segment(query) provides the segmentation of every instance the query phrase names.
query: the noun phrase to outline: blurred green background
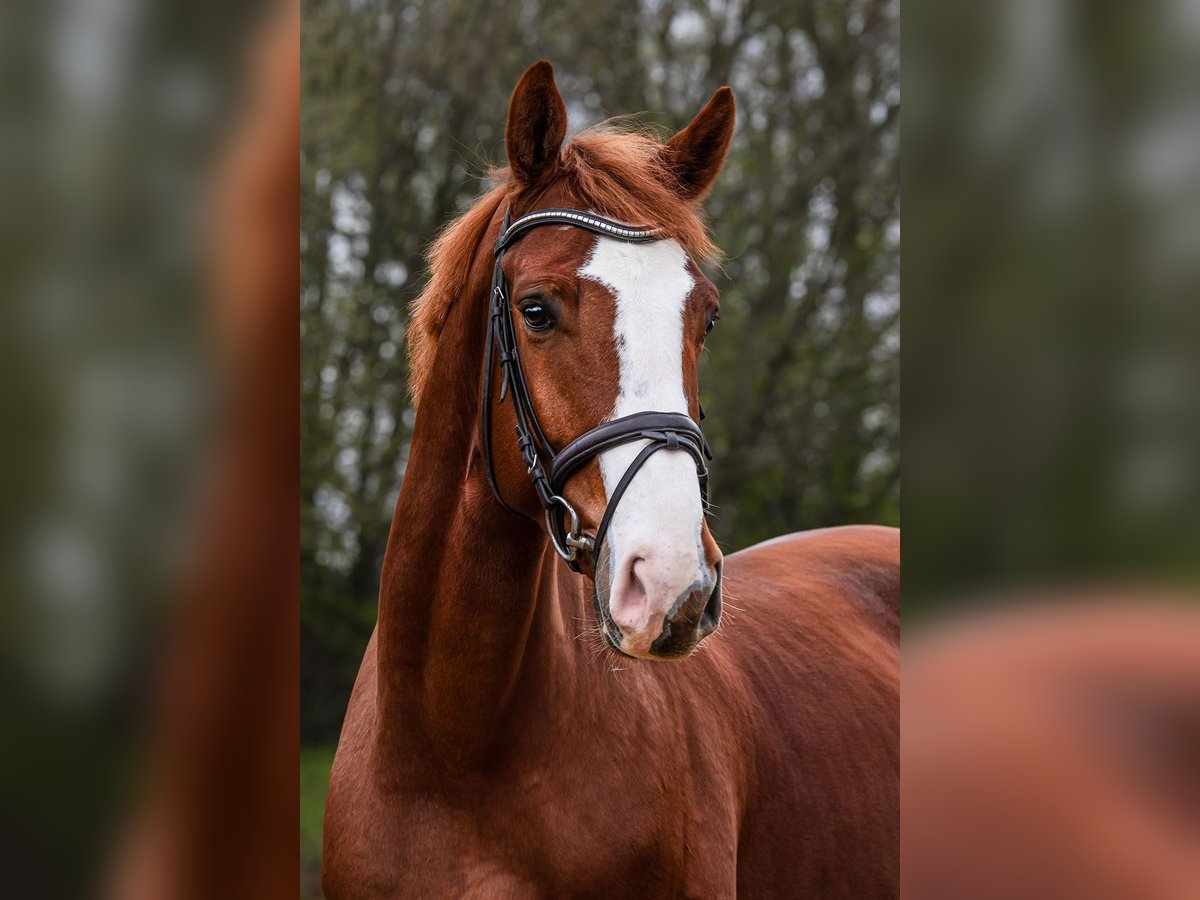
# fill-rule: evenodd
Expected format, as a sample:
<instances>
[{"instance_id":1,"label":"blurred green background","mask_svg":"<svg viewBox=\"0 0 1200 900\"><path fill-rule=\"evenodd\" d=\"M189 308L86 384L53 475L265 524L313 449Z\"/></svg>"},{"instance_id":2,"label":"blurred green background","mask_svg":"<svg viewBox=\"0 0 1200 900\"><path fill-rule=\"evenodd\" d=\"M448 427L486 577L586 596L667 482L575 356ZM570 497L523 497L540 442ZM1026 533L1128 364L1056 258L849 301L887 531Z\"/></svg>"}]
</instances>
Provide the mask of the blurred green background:
<instances>
[{"instance_id":1,"label":"blurred green background","mask_svg":"<svg viewBox=\"0 0 1200 900\"><path fill-rule=\"evenodd\" d=\"M722 316L700 376L707 431L716 454L712 472L715 535L727 551L785 532L851 522L898 523L899 343L898 3L761 1L696 3L655 0L520 2L502 11L465 0L441 0L408 6L365 0L353 3L304 3L301 261L302 423L302 729L306 791L321 791L320 765L337 736L350 687L375 619L378 574L415 417L406 395L405 308L423 284L423 251L444 223L480 195L486 165L504 162L503 133L509 93L524 69L540 57L552 60L574 131L615 115L635 113L668 135L686 124L718 87L729 83L737 93L738 127L727 166L707 206L725 261L712 275L722 293ZM319 835L306 819L306 852L316 853ZM305 799L305 816L319 820L319 807Z\"/></svg>"},{"instance_id":2,"label":"blurred green background","mask_svg":"<svg viewBox=\"0 0 1200 900\"><path fill-rule=\"evenodd\" d=\"M994 596L1067 584L1151 584L1193 592L1200 581L1200 206L1200 5L1164 0L1130 3L1071 0L968 3L924 0L905 6L904 86L905 306L905 630Z\"/></svg>"},{"instance_id":3,"label":"blurred green background","mask_svg":"<svg viewBox=\"0 0 1200 900\"><path fill-rule=\"evenodd\" d=\"M8 3L0 5L0 404L0 728L0 857L6 897L91 897L147 789L147 731L175 644L185 565L195 544L198 512L209 496L213 449L225 434L223 360L214 352L212 211L216 174L248 110L256 41L279 7L265 0L241 3L129 2L116 4Z\"/></svg>"}]
</instances>

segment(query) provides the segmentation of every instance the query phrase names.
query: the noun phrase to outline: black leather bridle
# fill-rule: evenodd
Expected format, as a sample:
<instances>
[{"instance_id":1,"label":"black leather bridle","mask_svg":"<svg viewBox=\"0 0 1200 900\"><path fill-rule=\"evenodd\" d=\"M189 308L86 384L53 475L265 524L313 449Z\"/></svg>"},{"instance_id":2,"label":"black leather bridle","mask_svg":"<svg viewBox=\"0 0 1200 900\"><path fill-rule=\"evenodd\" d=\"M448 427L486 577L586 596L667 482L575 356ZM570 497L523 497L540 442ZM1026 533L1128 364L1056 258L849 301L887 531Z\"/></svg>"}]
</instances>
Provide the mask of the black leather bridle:
<instances>
[{"instance_id":1,"label":"black leather bridle","mask_svg":"<svg viewBox=\"0 0 1200 900\"><path fill-rule=\"evenodd\" d=\"M496 480L491 445L491 410L493 354L498 358L502 376L499 403L511 394L515 413L518 447L546 517L547 529L557 552L575 572L580 572L579 551L590 553L598 566L602 544L617 505L639 469L659 450L681 450L694 458L703 502L707 511L707 461L713 456L699 425L684 413L644 411L606 422L577 437L558 452L545 436L533 407L518 352L508 286L502 270L502 257L520 237L535 228L547 225L568 225L628 243L643 243L659 239L656 229L627 226L593 214L575 210L551 208L529 213L510 223L507 211L494 249L495 265L490 296L489 331L484 362L481 421L483 454L491 487L500 504L520 517L529 518L503 500ZM581 532L578 514L562 494L567 481L591 459L610 448L637 441L646 441L615 488L594 536Z\"/></svg>"}]
</instances>

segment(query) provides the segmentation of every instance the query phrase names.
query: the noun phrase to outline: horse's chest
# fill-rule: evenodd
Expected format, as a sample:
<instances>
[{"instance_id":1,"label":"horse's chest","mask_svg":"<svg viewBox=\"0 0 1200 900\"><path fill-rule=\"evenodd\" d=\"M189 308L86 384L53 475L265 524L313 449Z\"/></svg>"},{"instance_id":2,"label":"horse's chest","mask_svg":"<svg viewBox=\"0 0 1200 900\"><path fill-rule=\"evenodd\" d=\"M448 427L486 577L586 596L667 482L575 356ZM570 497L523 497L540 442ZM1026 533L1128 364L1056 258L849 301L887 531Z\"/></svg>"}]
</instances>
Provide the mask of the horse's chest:
<instances>
[{"instance_id":1,"label":"horse's chest","mask_svg":"<svg viewBox=\"0 0 1200 900\"><path fill-rule=\"evenodd\" d=\"M525 773L504 783L493 784L482 793L478 832L483 847L501 857L520 860L526 870L536 873L537 881L559 893L587 893L607 885L606 893L614 893L614 880L623 883L635 874L639 895L652 896L657 892L646 881L649 871L669 887L676 887L685 863L685 806L672 799L676 792L649 773L615 773L608 767L573 766ZM678 891L663 890L663 894L678 896Z\"/></svg>"},{"instance_id":2,"label":"horse's chest","mask_svg":"<svg viewBox=\"0 0 1200 900\"><path fill-rule=\"evenodd\" d=\"M557 769L539 768L469 779L470 783L431 805L428 799L404 801L395 820L402 833L396 836L414 863L405 869L409 888L419 893L503 897L587 895L673 897L685 895L690 847L686 811L690 805L679 801L680 786L652 771L616 773L611 766L585 767L572 765Z\"/></svg>"}]
</instances>

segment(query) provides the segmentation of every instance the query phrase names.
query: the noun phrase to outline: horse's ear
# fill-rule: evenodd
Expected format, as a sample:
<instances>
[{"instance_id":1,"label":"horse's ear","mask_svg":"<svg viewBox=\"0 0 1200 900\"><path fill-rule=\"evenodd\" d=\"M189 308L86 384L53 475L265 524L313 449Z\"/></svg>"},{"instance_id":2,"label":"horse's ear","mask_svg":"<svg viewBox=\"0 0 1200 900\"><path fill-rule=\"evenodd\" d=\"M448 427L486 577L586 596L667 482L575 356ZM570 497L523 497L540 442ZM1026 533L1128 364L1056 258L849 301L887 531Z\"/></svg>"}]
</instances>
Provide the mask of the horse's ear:
<instances>
[{"instance_id":1,"label":"horse's ear","mask_svg":"<svg viewBox=\"0 0 1200 900\"><path fill-rule=\"evenodd\" d=\"M677 191L684 200L698 200L708 193L721 170L733 135L735 118L735 105L733 91L727 86L719 89L692 122L664 145L664 156L677 181Z\"/></svg>"},{"instance_id":2,"label":"horse's ear","mask_svg":"<svg viewBox=\"0 0 1200 900\"><path fill-rule=\"evenodd\" d=\"M506 130L506 147L509 163L514 176L525 186L534 185L551 170L558 159L560 149L566 133L567 115L564 103L555 85L552 66L547 60L541 60L528 68L515 88L510 102Z\"/></svg>"}]
</instances>

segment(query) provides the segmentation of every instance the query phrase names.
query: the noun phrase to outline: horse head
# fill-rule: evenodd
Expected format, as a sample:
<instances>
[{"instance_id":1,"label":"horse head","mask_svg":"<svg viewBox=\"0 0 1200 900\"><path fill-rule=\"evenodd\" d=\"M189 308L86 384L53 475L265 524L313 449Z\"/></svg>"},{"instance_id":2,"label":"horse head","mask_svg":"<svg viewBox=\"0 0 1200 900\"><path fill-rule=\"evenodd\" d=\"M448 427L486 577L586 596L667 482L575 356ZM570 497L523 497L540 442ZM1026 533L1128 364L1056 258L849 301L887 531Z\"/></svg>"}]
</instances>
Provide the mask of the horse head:
<instances>
[{"instance_id":1,"label":"horse head","mask_svg":"<svg viewBox=\"0 0 1200 900\"><path fill-rule=\"evenodd\" d=\"M698 366L706 338L718 317L719 293L691 256L687 243L708 246L698 206L723 164L733 131L734 107L731 90L722 87L692 123L664 144L642 135L596 130L566 143L566 111L548 62L539 62L526 71L512 95L506 130L509 187L495 257L491 315L494 357L484 375L485 448L496 494L517 512L544 520L555 545L573 567L592 575L598 627L612 648L639 659L685 657L720 623L722 557L705 521L706 444L699 429Z\"/></svg>"}]
</instances>

